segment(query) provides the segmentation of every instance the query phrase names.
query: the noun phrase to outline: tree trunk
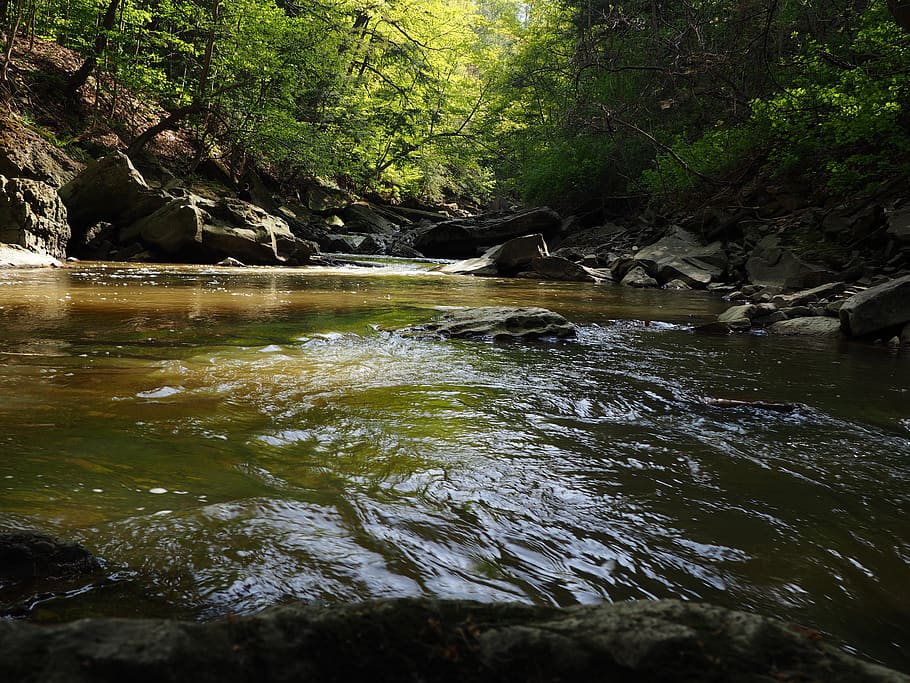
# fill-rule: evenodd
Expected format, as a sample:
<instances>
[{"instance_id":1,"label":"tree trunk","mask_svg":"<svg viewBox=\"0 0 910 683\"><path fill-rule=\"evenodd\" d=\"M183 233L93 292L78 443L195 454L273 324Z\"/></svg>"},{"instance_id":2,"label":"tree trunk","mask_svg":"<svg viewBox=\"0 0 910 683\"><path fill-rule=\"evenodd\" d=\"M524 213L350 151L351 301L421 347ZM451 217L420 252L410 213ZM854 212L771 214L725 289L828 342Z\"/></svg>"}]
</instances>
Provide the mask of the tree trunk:
<instances>
[{"instance_id":1,"label":"tree trunk","mask_svg":"<svg viewBox=\"0 0 910 683\"><path fill-rule=\"evenodd\" d=\"M0 84L6 84L8 81L8 73L11 61L16 38L22 17L23 9L23 0L17 0L15 11L15 16L8 29L7 42L4 57L4 61L0 75Z\"/></svg>"},{"instance_id":2,"label":"tree trunk","mask_svg":"<svg viewBox=\"0 0 910 683\"><path fill-rule=\"evenodd\" d=\"M176 109L156 124L147 129L131 142L126 151L127 156L132 156L140 152L159 134L167 130L172 130L183 120L193 114L199 112L202 108L202 101L196 100L190 104Z\"/></svg>"},{"instance_id":3,"label":"tree trunk","mask_svg":"<svg viewBox=\"0 0 910 683\"><path fill-rule=\"evenodd\" d=\"M78 91L85 83L97 66L99 58L107 47L108 39L108 34L115 26L120 0L110 0L109 4L101 23L95 42L93 54L87 58L76 72L69 78L64 92L67 97L71 99L75 98Z\"/></svg>"}]
</instances>

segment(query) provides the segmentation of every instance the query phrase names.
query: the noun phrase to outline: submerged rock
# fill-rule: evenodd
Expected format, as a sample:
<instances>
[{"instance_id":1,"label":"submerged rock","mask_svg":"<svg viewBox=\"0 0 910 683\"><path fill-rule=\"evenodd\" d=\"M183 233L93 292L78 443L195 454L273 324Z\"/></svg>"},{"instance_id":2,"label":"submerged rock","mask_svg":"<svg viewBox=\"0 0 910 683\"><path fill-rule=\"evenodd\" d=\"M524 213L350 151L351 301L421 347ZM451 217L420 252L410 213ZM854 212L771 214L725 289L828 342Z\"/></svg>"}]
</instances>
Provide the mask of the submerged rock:
<instances>
[{"instance_id":1,"label":"submerged rock","mask_svg":"<svg viewBox=\"0 0 910 683\"><path fill-rule=\"evenodd\" d=\"M0 681L68 683L118 681L201 682L270 681L459 681L634 681L638 682L769 681L835 681L908 683L910 677L846 654L825 643L818 633L752 614L673 600L559 608L415 599L325 607L296 605L274 608L258 615L207 623L153 620L89 619L56 626L40 626L19 622L0 622Z\"/></svg>"},{"instance_id":2,"label":"submerged rock","mask_svg":"<svg viewBox=\"0 0 910 683\"><path fill-rule=\"evenodd\" d=\"M0 586L20 581L39 578L58 578L90 573L100 568L100 562L85 549L74 543L62 541L46 535L27 531L0 534Z\"/></svg>"},{"instance_id":3,"label":"submerged rock","mask_svg":"<svg viewBox=\"0 0 910 683\"><path fill-rule=\"evenodd\" d=\"M447 312L433 322L404 330L405 335L418 336L504 340L525 340L545 338L568 339L573 338L576 333L574 325L558 314L547 309L536 307L481 307Z\"/></svg>"}]
</instances>

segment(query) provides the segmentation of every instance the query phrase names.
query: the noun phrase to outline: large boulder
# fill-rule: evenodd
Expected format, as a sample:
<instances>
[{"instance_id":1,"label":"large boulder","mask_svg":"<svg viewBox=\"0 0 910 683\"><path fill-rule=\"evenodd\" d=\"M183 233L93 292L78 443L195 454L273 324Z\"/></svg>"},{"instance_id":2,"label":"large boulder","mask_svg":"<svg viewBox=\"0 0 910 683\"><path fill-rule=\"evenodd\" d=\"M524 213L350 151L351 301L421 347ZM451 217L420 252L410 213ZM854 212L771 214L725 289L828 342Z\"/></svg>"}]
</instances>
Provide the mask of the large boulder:
<instances>
[{"instance_id":1,"label":"large boulder","mask_svg":"<svg viewBox=\"0 0 910 683\"><path fill-rule=\"evenodd\" d=\"M504 219L498 219L468 228L477 246L486 247L498 244L510 239L530 234L539 233L546 238L554 236L558 234L562 224L562 220L558 213L546 207L541 207L516 214Z\"/></svg>"},{"instance_id":2,"label":"large boulder","mask_svg":"<svg viewBox=\"0 0 910 683\"><path fill-rule=\"evenodd\" d=\"M399 225L377 208L364 202L358 202L345 207L340 216L343 220L346 231L355 233L385 235L391 235L399 230ZM407 219L400 218L403 223Z\"/></svg>"},{"instance_id":3,"label":"large boulder","mask_svg":"<svg viewBox=\"0 0 910 683\"><path fill-rule=\"evenodd\" d=\"M414 238L411 246L426 257L433 258L451 258L462 259L472 257L478 253L478 247L473 235L462 221L445 221L428 227L419 231Z\"/></svg>"},{"instance_id":4,"label":"large boulder","mask_svg":"<svg viewBox=\"0 0 910 683\"><path fill-rule=\"evenodd\" d=\"M72 159L58 148L48 142L35 132L4 117L0 122L0 175L12 178L27 178L44 182L56 189L71 180L83 170L84 165Z\"/></svg>"},{"instance_id":5,"label":"large boulder","mask_svg":"<svg viewBox=\"0 0 910 683\"><path fill-rule=\"evenodd\" d=\"M36 253L50 256L57 259L64 259L66 255L66 247L71 235L70 227L67 221L67 211L53 187L41 181L23 178L9 178L0 175L0 242L19 245Z\"/></svg>"},{"instance_id":6,"label":"large boulder","mask_svg":"<svg viewBox=\"0 0 910 683\"><path fill-rule=\"evenodd\" d=\"M193 198L186 197L173 200L161 208L119 232L119 242L124 245L140 241L147 247L165 257L177 260L195 255L202 242L202 228L204 224L204 212L194 204Z\"/></svg>"},{"instance_id":7,"label":"large boulder","mask_svg":"<svg viewBox=\"0 0 910 683\"><path fill-rule=\"evenodd\" d=\"M548 255L547 245L542 235L534 234L515 238L487 250L482 256L442 266L437 270L444 273L483 276L510 276L530 266L533 260Z\"/></svg>"},{"instance_id":8,"label":"large boulder","mask_svg":"<svg viewBox=\"0 0 910 683\"><path fill-rule=\"evenodd\" d=\"M203 623L156 620L90 619L52 626L0 621L0 680L22 683L93 683L155 681L161 683L231 683L245 681L423 681L471 683L509 681L623 681L643 683L814 681L849 681L853 683L908 683L910 676L852 657L828 643L815 631L756 615L697 603L668 600L628 602L566 608L417 599L326 606L289 604L256 615Z\"/></svg>"},{"instance_id":9,"label":"large boulder","mask_svg":"<svg viewBox=\"0 0 910 683\"><path fill-rule=\"evenodd\" d=\"M863 291L851 297L844 303L839 312L841 325L844 332L852 336L864 336L893 331L899 334L900 328L910 321L910 276L905 276Z\"/></svg>"},{"instance_id":10,"label":"large boulder","mask_svg":"<svg viewBox=\"0 0 910 683\"><path fill-rule=\"evenodd\" d=\"M544 338L569 339L574 337L576 333L575 327L562 316L547 309L536 307L479 307L447 312L432 322L402 331L408 336L479 339L490 339L499 341L516 340L530 340Z\"/></svg>"},{"instance_id":11,"label":"large boulder","mask_svg":"<svg viewBox=\"0 0 910 683\"><path fill-rule=\"evenodd\" d=\"M655 243L642 249L635 254L634 259L640 262L649 262L654 265L645 269L655 273L657 280L662 284L678 278L692 287L705 288L708 284L721 280L728 266L728 259L721 242L717 241L705 245L693 234L677 226Z\"/></svg>"},{"instance_id":12,"label":"large boulder","mask_svg":"<svg viewBox=\"0 0 910 683\"><path fill-rule=\"evenodd\" d=\"M141 174L135 168L127 156L118 151L108 156L101 158L59 189L59 194L67 208L70 225L73 229L73 237L79 239L89 227L100 222L109 222L118 226L127 226L139 219L153 213L173 200L172 196L163 191L150 188Z\"/></svg>"},{"instance_id":13,"label":"large boulder","mask_svg":"<svg viewBox=\"0 0 910 683\"><path fill-rule=\"evenodd\" d=\"M124 245L139 241L159 257L170 261L216 263L226 258L234 258L246 264L259 265L296 264L305 263L319 250L315 244L296 238L285 221L248 202L231 198L207 199L194 195L173 200L153 213L120 230L119 242Z\"/></svg>"},{"instance_id":14,"label":"large boulder","mask_svg":"<svg viewBox=\"0 0 910 683\"><path fill-rule=\"evenodd\" d=\"M780 239L773 235L761 240L746 263L745 268L750 281L755 284L787 290L801 290L821 285L835 280L836 276L824 267L806 262L790 250L780 245Z\"/></svg>"}]
</instances>

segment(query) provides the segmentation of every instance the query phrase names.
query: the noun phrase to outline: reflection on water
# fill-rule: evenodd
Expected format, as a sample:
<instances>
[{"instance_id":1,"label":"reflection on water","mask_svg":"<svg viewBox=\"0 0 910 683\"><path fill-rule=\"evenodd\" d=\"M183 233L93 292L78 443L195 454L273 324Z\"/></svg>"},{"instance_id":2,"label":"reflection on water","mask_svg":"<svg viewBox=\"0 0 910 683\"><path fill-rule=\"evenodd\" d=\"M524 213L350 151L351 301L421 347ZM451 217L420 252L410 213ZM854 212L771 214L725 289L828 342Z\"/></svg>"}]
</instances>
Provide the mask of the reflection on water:
<instances>
[{"instance_id":1,"label":"reflection on water","mask_svg":"<svg viewBox=\"0 0 910 683\"><path fill-rule=\"evenodd\" d=\"M702 338L689 330L723 306L708 295L568 284L443 278L417 271L338 271L107 266L0 274L0 528L36 528L79 540L109 561L116 580L66 600L50 600L34 611L37 619L69 618L78 613L211 615L249 611L293 598L327 603L376 597L425 595L566 605L654 597L700 599L799 620L895 667L909 669L910 603L905 587L910 545L906 516L910 489L910 359L879 348L820 346L765 337ZM429 319L437 307L486 304L545 305L581 324L577 344L505 345L406 339L391 330ZM704 397L796 402L801 408L791 413L708 405Z\"/></svg>"}]
</instances>

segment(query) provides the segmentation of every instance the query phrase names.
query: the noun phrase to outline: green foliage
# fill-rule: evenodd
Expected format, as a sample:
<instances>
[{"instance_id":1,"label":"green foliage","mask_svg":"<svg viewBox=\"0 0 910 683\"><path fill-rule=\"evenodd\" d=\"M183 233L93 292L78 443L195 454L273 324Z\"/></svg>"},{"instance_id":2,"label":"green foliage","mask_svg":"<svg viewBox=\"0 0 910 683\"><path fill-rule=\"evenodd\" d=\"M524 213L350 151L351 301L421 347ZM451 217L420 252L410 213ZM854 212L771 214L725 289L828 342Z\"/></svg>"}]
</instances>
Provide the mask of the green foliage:
<instances>
[{"instance_id":1,"label":"green foliage","mask_svg":"<svg viewBox=\"0 0 910 683\"><path fill-rule=\"evenodd\" d=\"M691 143L679 138L670 147L678 159L666 152L658 154L653 161L653 165L642 173L641 182L644 190L653 195L674 195L698 188L704 181L703 176L720 180L730 170L741 164L762 147L761 128L751 123L728 127L721 121ZM679 159L686 163L685 167Z\"/></svg>"},{"instance_id":2,"label":"green foliage","mask_svg":"<svg viewBox=\"0 0 910 683\"><path fill-rule=\"evenodd\" d=\"M876 2L865 12L853 42L834 53L831 45L812 40L806 41L806 50L794 61L792 81L779 94L752 102L755 120L770 131L771 158L782 172L799 172L819 175L831 190L844 192L862 190L884 178L909 171L910 145L906 119L910 102L910 36L902 32L888 16L884 2Z\"/></svg>"}]
</instances>

